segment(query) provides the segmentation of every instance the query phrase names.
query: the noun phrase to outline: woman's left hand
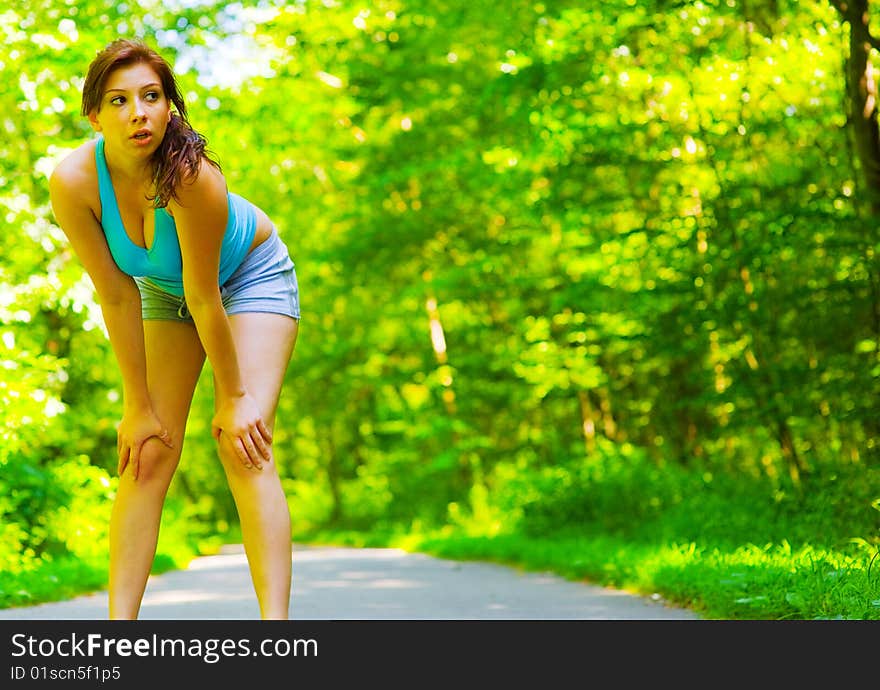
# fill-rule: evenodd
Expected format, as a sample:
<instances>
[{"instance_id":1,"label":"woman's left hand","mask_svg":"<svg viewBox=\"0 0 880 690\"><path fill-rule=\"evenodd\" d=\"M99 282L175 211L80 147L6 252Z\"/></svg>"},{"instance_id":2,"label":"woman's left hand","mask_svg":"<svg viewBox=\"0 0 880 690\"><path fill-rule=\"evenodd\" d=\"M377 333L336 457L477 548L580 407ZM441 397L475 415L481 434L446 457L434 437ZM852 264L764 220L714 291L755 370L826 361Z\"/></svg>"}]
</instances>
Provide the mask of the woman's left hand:
<instances>
[{"instance_id":1,"label":"woman's left hand","mask_svg":"<svg viewBox=\"0 0 880 690\"><path fill-rule=\"evenodd\" d=\"M221 434L226 434L239 459L246 468L262 469L262 463L271 461L271 450L272 436L255 401L249 393L240 396L228 398L221 403L212 421L212 434L219 443Z\"/></svg>"}]
</instances>

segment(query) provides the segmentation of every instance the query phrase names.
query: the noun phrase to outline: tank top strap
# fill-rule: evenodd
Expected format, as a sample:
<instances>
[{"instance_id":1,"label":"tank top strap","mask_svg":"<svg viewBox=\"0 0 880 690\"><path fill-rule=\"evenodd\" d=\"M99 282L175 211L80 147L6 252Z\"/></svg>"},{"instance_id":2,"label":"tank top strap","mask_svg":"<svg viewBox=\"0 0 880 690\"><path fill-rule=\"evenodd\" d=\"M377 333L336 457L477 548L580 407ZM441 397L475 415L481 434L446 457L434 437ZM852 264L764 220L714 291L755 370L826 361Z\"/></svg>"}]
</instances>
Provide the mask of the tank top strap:
<instances>
[{"instance_id":1,"label":"tank top strap","mask_svg":"<svg viewBox=\"0 0 880 690\"><path fill-rule=\"evenodd\" d=\"M104 151L104 136L98 138L95 148L95 155L101 207L102 222L105 232L109 231L115 234L119 232L125 232L117 202L115 192L109 172Z\"/></svg>"}]
</instances>

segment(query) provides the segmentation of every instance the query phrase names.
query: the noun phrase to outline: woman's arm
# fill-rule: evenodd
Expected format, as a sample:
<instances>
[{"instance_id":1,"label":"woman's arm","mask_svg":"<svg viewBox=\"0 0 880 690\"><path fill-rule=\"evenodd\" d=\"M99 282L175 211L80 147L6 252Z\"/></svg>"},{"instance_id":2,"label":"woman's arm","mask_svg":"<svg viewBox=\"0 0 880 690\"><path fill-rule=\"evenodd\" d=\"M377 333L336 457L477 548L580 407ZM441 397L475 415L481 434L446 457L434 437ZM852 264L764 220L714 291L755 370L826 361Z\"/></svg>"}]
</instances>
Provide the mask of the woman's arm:
<instances>
[{"instance_id":1,"label":"woman's arm","mask_svg":"<svg viewBox=\"0 0 880 690\"><path fill-rule=\"evenodd\" d=\"M118 430L118 469L120 476L130 461L135 479L138 473L140 448L149 437L156 436L171 447L171 442L167 431L155 416L147 385L145 350L139 291L132 278L121 271L113 259L99 223L90 209L83 201L84 176L68 158L54 171L49 180L50 198L55 217L95 287L115 357L119 365L123 383L123 417Z\"/></svg>"},{"instance_id":2,"label":"woman's arm","mask_svg":"<svg viewBox=\"0 0 880 690\"><path fill-rule=\"evenodd\" d=\"M213 434L219 441L221 433L226 433L244 465L261 469L263 461L271 461L271 435L254 400L249 394L242 378L238 358L227 315L223 306L218 281L221 248L228 220L228 197L224 178L216 168L203 160L198 176L181 184L177 199L168 204L175 218L182 255L184 290L188 308L194 320L203 346L213 369L216 383L217 412L212 423Z\"/></svg>"}]
</instances>

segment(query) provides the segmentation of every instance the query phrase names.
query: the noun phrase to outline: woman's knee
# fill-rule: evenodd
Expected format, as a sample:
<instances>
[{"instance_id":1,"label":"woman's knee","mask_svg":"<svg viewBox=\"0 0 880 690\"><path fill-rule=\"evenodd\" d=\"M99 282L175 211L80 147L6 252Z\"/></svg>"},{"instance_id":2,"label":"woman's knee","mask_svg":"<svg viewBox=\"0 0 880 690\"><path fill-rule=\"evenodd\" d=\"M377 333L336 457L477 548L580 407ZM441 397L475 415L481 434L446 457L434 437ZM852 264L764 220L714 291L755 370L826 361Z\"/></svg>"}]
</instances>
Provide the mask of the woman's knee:
<instances>
[{"instance_id":1,"label":"woman's knee","mask_svg":"<svg viewBox=\"0 0 880 690\"><path fill-rule=\"evenodd\" d=\"M180 458L180 447L169 448L163 441L155 437L151 437L142 445L139 459L137 477L138 482L156 481L169 483Z\"/></svg>"},{"instance_id":2,"label":"woman's knee","mask_svg":"<svg viewBox=\"0 0 880 690\"><path fill-rule=\"evenodd\" d=\"M270 468L272 463L267 463L264 459L262 462L263 469L260 470L255 467L247 467L245 462L225 435L222 435L218 441L218 454L226 472L229 476L246 478L259 476L263 472ZM274 457L274 453L271 442L268 446L271 456Z\"/></svg>"}]
</instances>

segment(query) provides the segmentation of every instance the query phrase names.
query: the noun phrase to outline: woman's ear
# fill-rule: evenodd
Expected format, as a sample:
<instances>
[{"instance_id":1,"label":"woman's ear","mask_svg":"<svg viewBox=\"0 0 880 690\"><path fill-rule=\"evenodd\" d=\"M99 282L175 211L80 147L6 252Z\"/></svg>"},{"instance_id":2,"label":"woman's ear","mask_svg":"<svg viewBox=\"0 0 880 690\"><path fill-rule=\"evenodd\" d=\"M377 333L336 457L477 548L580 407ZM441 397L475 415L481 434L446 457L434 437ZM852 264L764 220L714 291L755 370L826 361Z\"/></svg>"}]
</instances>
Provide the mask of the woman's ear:
<instances>
[{"instance_id":1,"label":"woman's ear","mask_svg":"<svg viewBox=\"0 0 880 690\"><path fill-rule=\"evenodd\" d=\"M88 116L88 120L94 131L99 132L103 130L100 124L97 119L97 110L95 109L90 112Z\"/></svg>"}]
</instances>

